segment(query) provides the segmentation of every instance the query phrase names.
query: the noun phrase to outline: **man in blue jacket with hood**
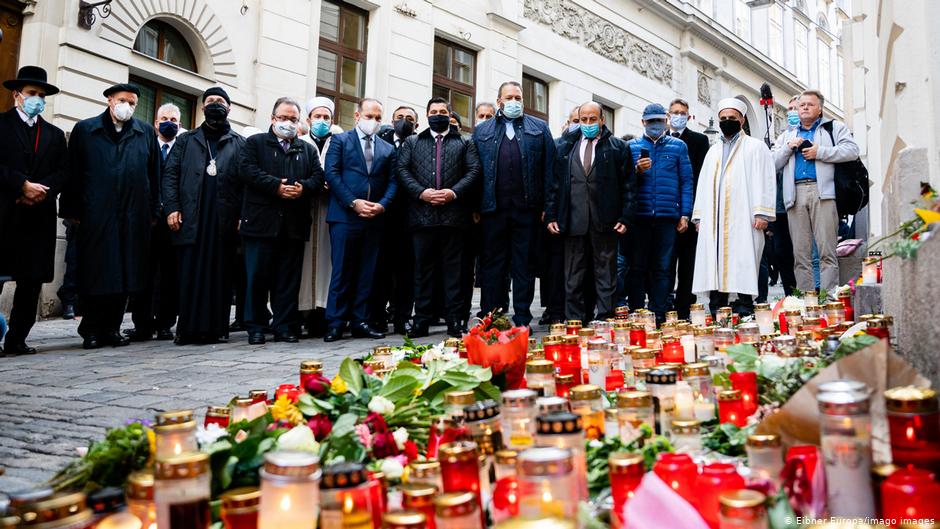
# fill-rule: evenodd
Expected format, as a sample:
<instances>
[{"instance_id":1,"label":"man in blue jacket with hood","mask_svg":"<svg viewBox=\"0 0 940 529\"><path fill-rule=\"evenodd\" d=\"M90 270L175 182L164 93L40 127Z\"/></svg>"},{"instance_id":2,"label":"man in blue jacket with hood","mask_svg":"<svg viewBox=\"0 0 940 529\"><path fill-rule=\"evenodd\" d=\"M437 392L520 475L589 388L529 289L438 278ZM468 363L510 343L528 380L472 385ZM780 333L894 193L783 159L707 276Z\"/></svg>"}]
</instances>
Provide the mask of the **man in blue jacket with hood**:
<instances>
[{"instance_id":1,"label":"man in blue jacket with hood","mask_svg":"<svg viewBox=\"0 0 940 529\"><path fill-rule=\"evenodd\" d=\"M643 307L649 296L648 309L655 313L658 324L664 322L667 308L667 297L671 289L670 263L677 234L687 231L693 204L693 174L687 146L683 141L667 134L667 111L661 104L653 103L645 107L642 120L644 134L629 143L637 177L636 209L628 280L629 304L632 311ZM645 290L647 273L651 275L649 293Z\"/></svg>"}]
</instances>

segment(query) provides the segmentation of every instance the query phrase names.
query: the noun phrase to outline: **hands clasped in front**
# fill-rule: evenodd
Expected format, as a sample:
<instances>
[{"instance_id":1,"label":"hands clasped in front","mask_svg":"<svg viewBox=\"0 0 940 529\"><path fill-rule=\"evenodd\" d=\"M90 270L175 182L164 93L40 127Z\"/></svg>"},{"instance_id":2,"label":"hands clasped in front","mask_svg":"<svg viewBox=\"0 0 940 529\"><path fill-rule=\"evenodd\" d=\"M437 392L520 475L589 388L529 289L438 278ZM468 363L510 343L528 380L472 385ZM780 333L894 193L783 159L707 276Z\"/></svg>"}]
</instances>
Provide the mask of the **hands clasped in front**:
<instances>
[{"instance_id":1,"label":"hands clasped in front","mask_svg":"<svg viewBox=\"0 0 940 529\"><path fill-rule=\"evenodd\" d=\"M429 203L433 206L443 205L452 201L457 197L454 191L450 189L443 189L439 190L428 188L423 191L419 197L422 200Z\"/></svg>"},{"instance_id":2,"label":"hands clasped in front","mask_svg":"<svg viewBox=\"0 0 940 529\"><path fill-rule=\"evenodd\" d=\"M385 208L379 203L361 199L357 199L353 201L353 209L361 218L372 218L384 212Z\"/></svg>"}]
</instances>

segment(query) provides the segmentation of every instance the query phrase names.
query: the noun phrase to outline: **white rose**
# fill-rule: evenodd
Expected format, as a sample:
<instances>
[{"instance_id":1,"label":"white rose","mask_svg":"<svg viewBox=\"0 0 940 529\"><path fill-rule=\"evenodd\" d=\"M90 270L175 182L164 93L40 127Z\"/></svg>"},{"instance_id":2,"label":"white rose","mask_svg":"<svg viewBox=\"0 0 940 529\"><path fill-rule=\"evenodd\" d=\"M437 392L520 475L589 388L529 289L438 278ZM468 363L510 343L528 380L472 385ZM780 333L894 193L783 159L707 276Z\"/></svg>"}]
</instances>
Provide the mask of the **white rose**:
<instances>
[{"instance_id":1,"label":"white rose","mask_svg":"<svg viewBox=\"0 0 940 529\"><path fill-rule=\"evenodd\" d=\"M803 299L793 296L787 296L784 300L782 306L782 310L796 310L805 311L805 304Z\"/></svg>"},{"instance_id":2,"label":"white rose","mask_svg":"<svg viewBox=\"0 0 940 529\"><path fill-rule=\"evenodd\" d=\"M409 437L408 431L404 428L400 427L392 433L395 440L397 446L399 450L404 450L405 444Z\"/></svg>"},{"instance_id":3,"label":"white rose","mask_svg":"<svg viewBox=\"0 0 940 529\"><path fill-rule=\"evenodd\" d=\"M204 447L213 444L220 438L227 434L227 431L215 423L211 423L205 427L201 425L197 426L196 437L199 446Z\"/></svg>"},{"instance_id":4,"label":"white rose","mask_svg":"<svg viewBox=\"0 0 940 529\"><path fill-rule=\"evenodd\" d=\"M386 398L381 396L374 396L370 401L368 405L368 409L373 412L383 416L390 414L394 412L395 406L393 402Z\"/></svg>"},{"instance_id":5,"label":"white rose","mask_svg":"<svg viewBox=\"0 0 940 529\"><path fill-rule=\"evenodd\" d=\"M402 464L393 458L387 458L380 464L380 469L387 479L394 480L400 479L403 473L404 468Z\"/></svg>"},{"instance_id":6,"label":"white rose","mask_svg":"<svg viewBox=\"0 0 940 529\"><path fill-rule=\"evenodd\" d=\"M298 425L280 436L277 441L278 449L283 450L291 450L315 453L319 453L319 445L316 441L312 431L307 425Z\"/></svg>"}]
</instances>

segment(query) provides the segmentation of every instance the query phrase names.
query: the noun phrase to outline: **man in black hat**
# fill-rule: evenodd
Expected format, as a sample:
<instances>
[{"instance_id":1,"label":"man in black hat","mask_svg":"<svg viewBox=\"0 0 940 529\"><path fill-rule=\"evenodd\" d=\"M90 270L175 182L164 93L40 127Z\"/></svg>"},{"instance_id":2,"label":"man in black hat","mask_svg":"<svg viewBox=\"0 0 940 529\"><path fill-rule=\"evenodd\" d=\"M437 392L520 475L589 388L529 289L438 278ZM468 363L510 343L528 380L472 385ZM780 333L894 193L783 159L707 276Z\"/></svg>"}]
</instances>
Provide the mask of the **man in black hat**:
<instances>
[{"instance_id":1,"label":"man in black hat","mask_svg":"<svg viewBox=\"0 0 940 529\"><path fill-rule=\"evenodd\" d=\"M178 251L180 276L179 291L180 309L175 342L181 346L188 343L214 343L228 339L232 284L237 264L238 224L242 203L242 185L238 179L238 155L246 140L231 129L228 119L231 102L227 93L219 86L204 91L202 108L205 119L201 126L179 136L165 165L163 183L164 210L172 241Z\"/></svg>"},{"instance_id":2,"label":"man in black hat","mask_svg":"<svg viewBox=\"0 0 940 529\"><path fill-rule=\"evenodd\" d=\"M0 143L0 240L4 244L0 254L0 276L11 276L16 284L5 347L0 349L3 356L13 356L36 353L35 349L26 345L25 341L34 323L42 283L53 281L56 237L56 197L68 176L67 149L63 131L41 118L46 97L56 94L60 90L47 82L46 70L33 66L23 66L15 79L3 81L3 86L13 92L15 107L0 115L0 134L5 140Z\"/></svg>"},{"instance_id":3,"label":"man in black hat","mask_svg":"<svg viewBox=\"0 0 940 529\"><path fill-rule=\"evenodd\" d=\"M100 115L81 121L74 126L69 143L71 177L62 194L59 215L79 223L78 246L78 288L84 308L84 316L78 329L85 349L95 349L105 345L122 346L129 341L119 333L128 296L144 289L147 284L151 227L159 217L160 199L158 186L161 158L153 126L132 117L140 94L138 88L129 84L117 84L104 91L109 107Z\"/></svg>"}]
</instances>

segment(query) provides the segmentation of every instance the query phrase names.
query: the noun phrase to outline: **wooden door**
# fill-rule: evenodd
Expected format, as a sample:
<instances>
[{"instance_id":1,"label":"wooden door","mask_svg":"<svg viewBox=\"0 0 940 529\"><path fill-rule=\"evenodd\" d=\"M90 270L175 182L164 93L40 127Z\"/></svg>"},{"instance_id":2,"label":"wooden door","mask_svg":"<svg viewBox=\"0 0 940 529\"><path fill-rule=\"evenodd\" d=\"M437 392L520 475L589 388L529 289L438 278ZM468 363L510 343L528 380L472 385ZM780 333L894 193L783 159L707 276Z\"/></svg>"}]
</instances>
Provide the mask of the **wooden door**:
<instances>
[{"instance_id":1,"label":"wooden door","mask_svg":"<svg viewBox=\"0 0 940 529\"><path fill-rule=\"evenodd\" d=\"M0 82L15 78L19 67L18 60L22 33L23 17L22 12L23 6L18 0L0 0L0 31L2 31L2 41L0 41ZM11 91L4 88L0 90L0 111L6 111L14 105Z\"/></svg>"}]
</instances>

